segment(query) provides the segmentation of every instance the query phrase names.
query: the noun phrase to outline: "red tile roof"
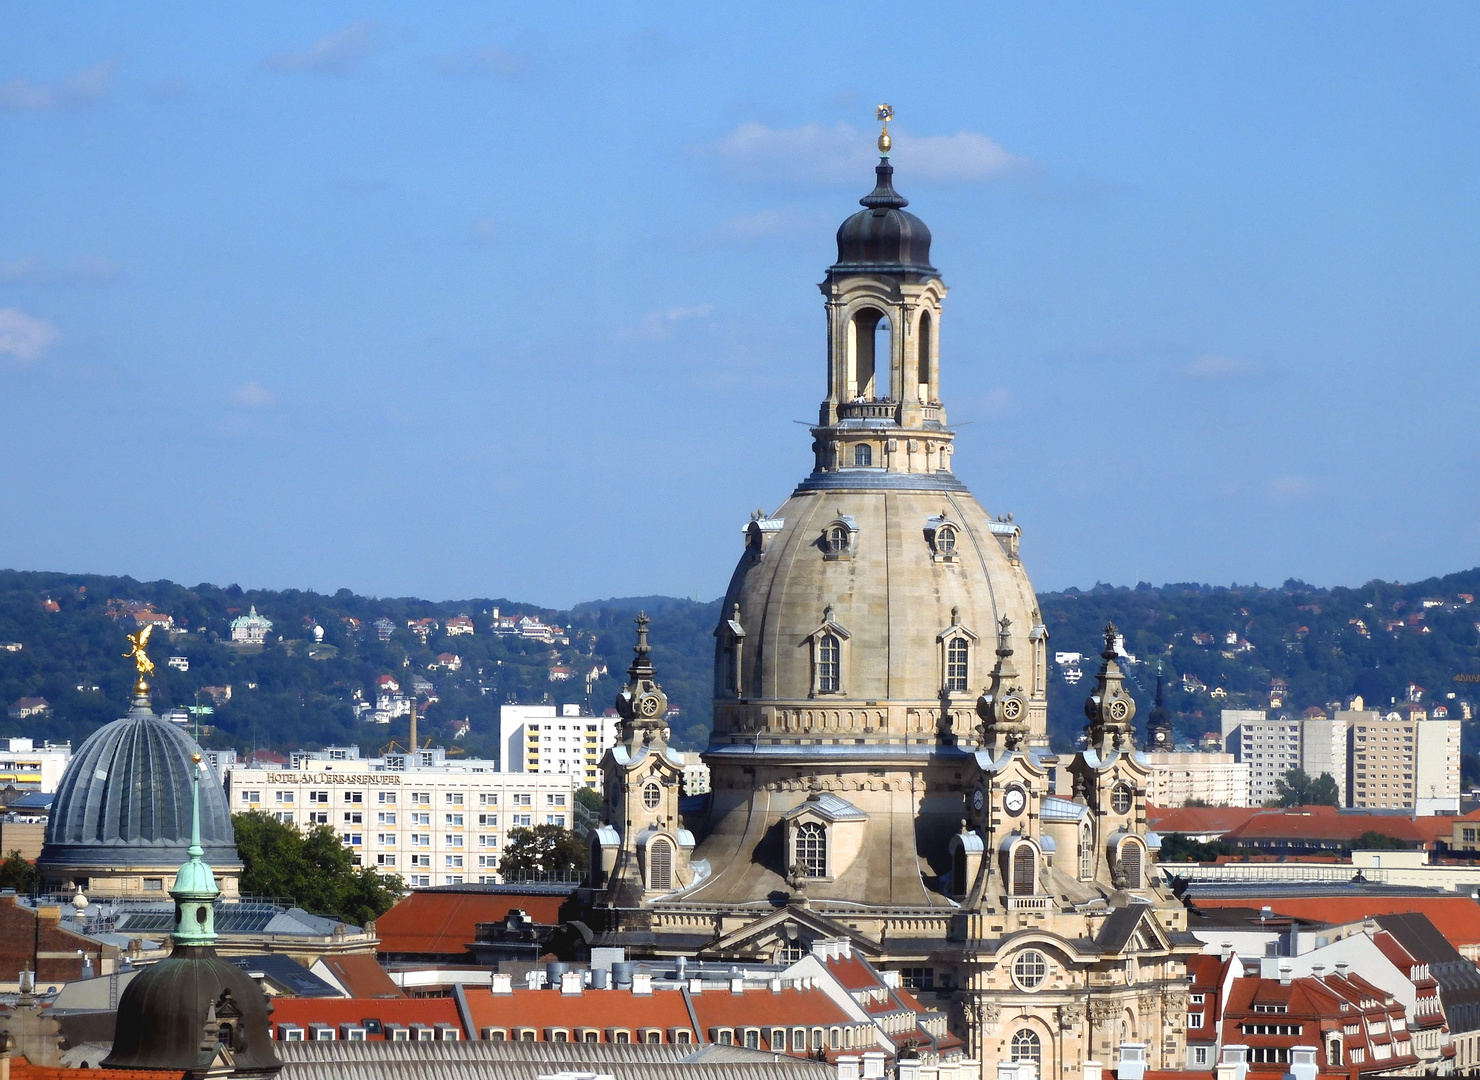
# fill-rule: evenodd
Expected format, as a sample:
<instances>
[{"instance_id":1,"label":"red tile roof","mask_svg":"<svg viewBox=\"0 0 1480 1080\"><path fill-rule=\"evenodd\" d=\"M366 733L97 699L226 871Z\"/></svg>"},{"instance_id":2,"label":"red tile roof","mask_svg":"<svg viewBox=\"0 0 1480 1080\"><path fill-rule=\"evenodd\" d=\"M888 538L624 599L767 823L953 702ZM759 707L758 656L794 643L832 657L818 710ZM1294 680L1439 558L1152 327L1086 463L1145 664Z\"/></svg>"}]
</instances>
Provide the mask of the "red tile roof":
<instances>
[{"instance_id":1,"label":"red tile roof","mask_svg":"<svg viewBox=\"0 0 1480 1080\"><path fill-rule=\"evenodd\" d=\"M1447 896L1350 896L1289 897L1270 898L1266 901L1275 914L1313 922L1336 924L1358 922L1370 916L1416 913L1425 915L1449 942L1457 948L1480 943L1480 905L1465 895ZM1203 908L1240 907L1259 902L1246 897L1232 898L1199 897L1197 904Z\"/></svg>"},{"instance_id":2,"label":"red tile roof","mask_svg":"<svg viewBox=\"0 0 1480 1080\"><path fill-rule=\"evenodd\" d=\"M322 957L321 961L352 998L401 998L403 993L372 955L359 953Z\"/></svg>"},{"instance_id":3,"label":"red tile roof","mask_svg":"<svg viewBox=\"0 0 1480 1080\"><path fill-rule=\"evenodd\" d=\"M156 1070L110 1069L91 1068L79 1069L33 1065L25 1057L15 1056L9 1061L9 1074L12 1080L181 1080L182 1070L164 1071Z\"/></svg>"},{"instance_id":4,"label":"red tile roof","mask_svg":"<svg viewBox=\"0 0 1480 1080\"><path fill-rule=\"evenodd\" d=\"M1241 825L1254 815L1262 812L1261 808L1233 807L1200 807L1162 808L1147 806L1148 824L1157 831L1165 834L1178 833L1198 834L1225 833Z\"/></svg>"},{"instance_id":5,"label":"red tile roof","mask_svg":"<svg viewBox=\"0 0 1480 1080\"><path fill-rule=\"evenodd\" d=\"M456 1026L466 1039L475 1034L464 1031L458 1012L456 1001L452 998L377 998L367 999L278 997L272 1000L273 1011L269 1019L275 1035L279 1024L294 1024L305 1028L317 1022L336 1028L341 1024L361 1025L365 1019L379 1019L383 1024L424 1025L448 1024ZM368 1035L371 1040L384 1036Z\"/></svg>"},{"instance_id":6,"label":"red tile roof","mask_svg":"<svg viewBox=\"0 0 1480 1080\"><path fill-rule=\"evenodd\" d=\"M559 923L559 909L567 897L563 894L532 894L483 890L461 891L413 891L376 921L376 932L380 940L378 951L383 954L412 954L461 957L467 954L467 945L475 940L475 924L503 921L512 909L523 909L536 924L554 925Z\"/></svg>"}]
</instances>

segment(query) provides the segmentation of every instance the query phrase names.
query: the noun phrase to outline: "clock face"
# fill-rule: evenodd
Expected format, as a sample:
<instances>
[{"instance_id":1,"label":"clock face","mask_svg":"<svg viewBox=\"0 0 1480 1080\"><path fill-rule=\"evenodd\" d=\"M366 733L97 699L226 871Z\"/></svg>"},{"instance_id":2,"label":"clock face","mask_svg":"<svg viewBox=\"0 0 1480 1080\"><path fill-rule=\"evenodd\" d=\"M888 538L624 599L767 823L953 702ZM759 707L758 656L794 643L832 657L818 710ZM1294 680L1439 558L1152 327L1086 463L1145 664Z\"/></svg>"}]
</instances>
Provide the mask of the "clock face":
<instances>
[{"instance_id":1,"label":"clock face","mask_svg":"<svg viewBox=\"0 0 1480 1080\"><path fill-rule=\"evenodd\" d=\"M1112 702L1109 708L1109 714L1111 719L1115 721L1124 721L1128 712L1128 708L1125 701L1117 700Z\"/></svg>"},{"instance_id":2,"label":"clock face","mask_svg":"<svg viewBox=\"0 0 1480 1080\"><path fill-rule=\"evenodd\" d=\"M1021 716L1022 710L1022 703L1015 698L1007 698L1002 705L1002 715L1004 719L1010 722L1016 721Z\"/></svg>"},{"instance_id":3,"label":"clock face","mask_svg":"<svg viewBox=\"0 0 1480 1080\"><path fill-rule=\"evenodd\" d=\"M652 695L641 698L639 705L641 714L646 717L655 717L661 707L661 703L657 697Z\"/></svg>"},{"instance_id":4,"label":"clock face","mask_svg":"<svg viewBox=\"0 0 1480 1080\"><path fill-rule=\"evenodd\" d=\"M1003 807L1008 814L1015 817L1022 813L1026 805L1027 797L1025 791L1019 787L1010 787L1005 792L1003 798Z\"/></svg>"},{"instance_id":5,"label":"clock face","mask_svg":"<svg viewBox=\"0 0 1480 1080\"><path fill-rule=\"evenodd\" d=\"M979 813L984 807L985 803L985 795L982 789L979 787L973 790L971 797L971 802L972 808Z\"/></svg>"}]
</instances>

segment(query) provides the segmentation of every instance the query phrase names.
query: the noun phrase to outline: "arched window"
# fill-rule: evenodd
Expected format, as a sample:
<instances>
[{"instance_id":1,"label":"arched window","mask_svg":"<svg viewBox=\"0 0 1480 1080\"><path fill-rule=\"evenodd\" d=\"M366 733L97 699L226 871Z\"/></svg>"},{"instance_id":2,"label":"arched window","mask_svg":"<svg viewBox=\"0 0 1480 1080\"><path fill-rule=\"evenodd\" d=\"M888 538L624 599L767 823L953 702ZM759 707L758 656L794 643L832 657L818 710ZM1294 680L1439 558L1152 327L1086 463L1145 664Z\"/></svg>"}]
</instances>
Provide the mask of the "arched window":
<instances>
[{"instance_id":1,"label":"arched window","mask_svg":"<svg viewBox=\"0 0 1480 1080\"><path fill-rule=\"evenodd\" d=\"M797 828L795 839L795 864L807 878L821 878L826 876L826 833L822 825L815 822L805 822Z\"/></svg>"},{"instance_id":2,"label":"arched window","mask_svg":"<svg viewBox=\"0 0 1480 1080\"><path fill-rule=\"evenodd\" d=\"M1042 1061L1042 1049L1041 1040L1038 1034L1030 1029L1023 1028L1014 1033L1011 1042L1011 1060L1014 1062L1025 1061L1041 1067Z\"/></svg>"},{"instance_id":3,"label":"arched window","mask_svg":"<svg viewBox=\"0 0 1480 1080\"><path fill-rule=\"evenodd\" d=\"M967 855L964 845L957 845L953 854L952 877L952 890L955 895L963 896L969 891L971 883L967 880L968 874L968 864Z\"/></svg>"},{"instance_id":4,"label":"arched window","mask_svg":"<svg viewBox=\"0 0 1480 1080\"><path fill-rule=\"evenodd\" d=\"M1017 985L1024 990L1036 990L1045 981L1047 974L1047 961L1044 955L1037 950L1029 949L1019 953L1013 964L1012 975Z\"/></svg>"},{"instance_id":5,"label":"arched window","mask_svg":"<svg viewBox=\"0 0 1480 1080\"><path fill-rule=\"evenodd\" d=\"M1140 844L1133 840L1128 840L1122 843L1120 850L1120 865L1125 881L1124 887L1128 889L1138 889L1143 887L1142 878L1142 856Z\"/></svg>"},{"instance_id":6,"label":"arched window","mask_svg":"<svg viewBox=\"0 0 1480 1080\"><path fill-rule=\"evenodd\" d=\"M854 463L855 467L872 467L872 449L870 445L866 444L857 444L854 449Z\"/></svg>"},{"instance_id":7,"label":"arched window","mask_svg":"<svg viewBox=\"0 0 1480 1080\"><path fill-rule=\"evenodd\" d=\"M889 380L891 349L890 324L887 315L876 309L863 309L853 316L848 346L850 355L850 391L857 400L889 399Z\"/></svg>"},{"instance_id":8,"label":"arched window","mask_svg":"<svg viewBox=\"0 0 1480 1080\"><path fill-rule=\"evenodd\" d=\"M933 328L932 317L928 311L921 315L917 339L918 379L918 388L919 400L923 403L928 403L931 398L930 388L932 364L932 332Z\"/></svg>"},{"instance_id":9,"label":"arched window","mask_svg":"<svg viewBox=\"0 0 1480 1080\"><path fill-rule=\"evenodd\" d=\"M661 801L661 790L659 785L654 782L648 782L643 789L643 803L645 808L649 810L653 810L657 808Z\"/></svg>"},{"instance_id":10,"label":"arched window","mask_svg":"<svg viewBox=\"0 0 1480 1080\"><path fill-rule=\"evenodd\" d=\"M1118 814L1128 814L1133 806L1133 790L1128 784L1122 782L1117 784L1113 789L1111 795L1111 809Z\"/></svg>"},{"instance_id":11,"label":"arched window","mask_svg":"<svg viewBox=\"0 0 1480 1080\"><path fill-rule=\"evenodd\" d=\"M1090 829L1086 828L1080 834L1078 876L1080 880L1089 880L1093 875L1093 853Z\"/></svg>"},{"instance_id":12,"label":"arched window","mask_svg":"<svg viewBox=\"0 0 1480 1080\"><path fill-rule=\"evenodd\" d=\"M1036 880L1036 853L1031 844L1023 843L1014 850L1012 860L1012 895L1023 896L1034 896Z\"/></svg>"},{"instance_id":13,"label":"arched window","mask_svg":"<svg viewBox=\"0 0 1480 1080\"><path fill-rule=\"evenodd\" d=\"M1327 1044L1327 1061L1329 1067L1342 1067L1342 1045L1339 1038L1331 1038Z\"/></svg>"},{"instance_id":14,"label":"arched window","mask_svg":"<svg viewBox=\"0 0 1480 1080\"><path fill-rule=\"evenodd\" d=\"M947 645L946 690L954 692L962 692L968 690L968 676L969 642L964 638L958 637L950 640Z\"/></svg>"},{"instance_id":15,"label":"arched window","mask_svg":"<svg viewBox=\"0 0 1480 1080\"><path fill-rule=\"evenodd\" d=\"M818 691L825 693L837 693L840 688L840 642L835 634L824 634L819 641L817 649L818 661Z\"/></svg>"},{"instance_id":16,"label":"arched window","mask_svg":"<svg viewBox=\"0 0 1480 1080\"><path fill-rule=\"evenodd\" d=\"M935 548L938 555L954 555L957 539L955 527L944 525L936 529L935 536Z\"/></svg>"},{"instance_id":17,"label":"arched window","mask_svg":"<svg viewBox=\"0 0 1480 1080\"><path fill-rule=\"evenodd\" d=\"M648 870L648 889L655 891L668 891L672 889L672 847L666 839L659 838L652 841L648 846L647 856Z\"/></svg>"},{"instance_id":18,"label":"arched window","mask_svg":"<svg viewBox=\"0 0 1480 1080\"><path fill-rule=\"evenodd\" d=\"M847 551L849 546L849 536L847 528L842 525L834 525L828 531L826 543L828 552L838 553Z\"/></svg>"}]
</instances>

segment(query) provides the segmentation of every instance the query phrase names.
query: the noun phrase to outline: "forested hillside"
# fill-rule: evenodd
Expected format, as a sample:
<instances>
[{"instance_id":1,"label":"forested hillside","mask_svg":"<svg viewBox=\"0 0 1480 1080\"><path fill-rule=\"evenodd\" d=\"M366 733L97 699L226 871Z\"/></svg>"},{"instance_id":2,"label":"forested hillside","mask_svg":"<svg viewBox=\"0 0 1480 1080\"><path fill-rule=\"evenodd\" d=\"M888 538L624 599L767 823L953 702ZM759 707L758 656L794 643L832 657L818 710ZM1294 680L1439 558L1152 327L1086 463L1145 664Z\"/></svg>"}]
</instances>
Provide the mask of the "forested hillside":
<instances>
[{"instance_id":1,"label":"forested hillside","mask_svg":"<svg viewBox=\"0 0 1480 1080\"><path fill-rule=\"evenodd\" d=\"M177 629L154 637L156 707L212 706L210 743L247 749L357 742L371 750L407 735L404 717L386 727L355 720L355 699L373 699L375 679L389 673L408 688L413 674L432 682L437 700L426 709L422 733L447 743L466 719L469 730L455 742L472 754L495 754L497 707L507 701L588 704L585 675L606 668L593 682L588 703L599 711L610 705L630 660L635 612L648 610L658 675L679 713L672 721L676 742L700 748L708 734L713 637L719 605L658 596L584 603L565 613L494 598L438 603L414 599L197 586L109 577L0 571L0 642L17 642L21 651L0 650L0 702L43 696L54 706L50 716L0 721L0 732L77 740L124 710L132 677L122 638L141 609L170 615ZM1410 584L1375 582L1356 588L1317 589L1292 581L1276 588L1193 585L1108 587L1040 595L1051 654L1081 652L1083 680L1071 685L1067 665L1051 665L1050 718L1055 746L1073 747L1107 620L1122 629L1143 724L1160 670L1179 740L1217 729L1220 708L1271 706L1271 690L1291 715L1356 693L1375 705L1404 697L1410 682L1424 688L1423 700L1463 716L1480 678L1480 569ZM228 644L230 620L254 607L274 624L265 648L244 649ZM495 608L504 616L530 616L558 628L569 644L490 632ZM449 637L445 622L456 614L473 617L475 634ZM424 643L406 624L429 617L440 624ZM204 687L232 686L231 700L214 705ZM386 618L395 626L388 641L380 641L373 623ZM431 667L444 652L458 656L460 668ZM169 656L185 656L189 671L168 668ZM567 681L551 681L551 670L570 669ZM1466 750L1473 748L1471 725L1465 724Z\"/></svg>"}]
</instances>

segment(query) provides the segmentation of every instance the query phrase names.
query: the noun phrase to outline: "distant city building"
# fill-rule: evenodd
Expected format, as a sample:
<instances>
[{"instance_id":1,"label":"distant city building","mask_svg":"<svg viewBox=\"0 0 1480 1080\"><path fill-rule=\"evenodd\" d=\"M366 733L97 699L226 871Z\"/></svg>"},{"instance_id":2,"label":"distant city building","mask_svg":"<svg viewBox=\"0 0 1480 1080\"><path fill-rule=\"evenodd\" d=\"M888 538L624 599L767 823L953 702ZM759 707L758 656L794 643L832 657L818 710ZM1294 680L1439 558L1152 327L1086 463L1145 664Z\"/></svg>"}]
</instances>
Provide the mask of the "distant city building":
<instances>
[{"instance_id":1,"label":"distant city building","mask_svg":"<svg viewBox=\"0 0 1480 1080\"><path fill-rule=\"evenodd\" d=\"M1149 751L1144 754L1150 772L1147 782L1147 801L1153 805L1161 807L1181 807L1194 798L1215 806L1246 807L1251 805L1250 765L1235 760L1235 755L1227 753L1176 752Z\"/></svg>"},{"instance_id":2,"label":"distant city building","mask_svg":"<svg viewBox=\"0 0 1480 1080\"><path fill-rule=\"evenodd\" d=\"M1337 717L1346 721L1349 728L1349 806L1371 809L1403 809L1422 815L1459 812L1460 775L1460 720L1426 720L1420 707L1410 704L1385 715L1373 710L1337 712Z\"/></svg>"},{"instance_id":3,"label":"distant city building","mask_svg":"<svg viewBox=\"0 0 1480 1080\"><path fill-rule=\"evenodd\" d=\"M37 743L29 738L0 738L0 788L10 787L47 793L55 792L72 754L70 741L59 745L48 742Z\"/></svg>"},{"instance_id":4,"label":"distant city building","mask_svg":"<svg viewBox=\"0 0 1480 1080\"><path fill-rule=\"evenodd\" d=\"M1250 767L1250 798L1253 805L1261 805L1277 797L1277 785L1290 771L1301 767L1300 723L1283 715L1272 720L1264 710L1223 709L1221 715L1222 733L1227 751Z\"/></svg>"},{"instance_id":5,"label":"distant city building","mask_svg":"<svg viewBox=\"0 0 1480 1080\"><path fill-rule=\"evenodd\" d=\"M135 624L140 627L151 626L156 630L167 631L174 628L174 621L172 616L151 610L134 611L133 617Z\"/></svg>"},{"instance_id":6,"label":"distant city building","mask_svg":"<svg viewBox=\"0 0 1480 1080\"><path fill-rule=\"evenodd\" d=\"M184 672L188 672L189 668L189 659L185 656L170 656L167 662L167 667Z\"/></svg>"},{"instance_id":7,"label":"distant city building","mask_svg":"<svg viewBox=\"0 0 1480 1080\"><path fill-rule=\"evenodd\" d=\"M34 716L46 716L51 710L51 706L44 697L22 697L11 704L6 712L10 719L24 720Z\"/></svg>"},{"instance_id":8,"label":"distant city building","mask_svg":"<svg viewBox=\"0 0 1480 1080\"><path fill-rule=\"evenodd\" d=\"M1322 775L1330 775L1336 782L1340 806L1349 806L1349 723L1338 710L1333 717L1327 717L1323 711L1314 708L1301 722L1301 767L1310 778L1315 779Z\"/></svg>"},{"instance_id":9,"label":"distant city building","mask_svg":"<svg viewBox=\"0 0 1480 1080\"><path fill-rule=\"evenodd\" d=\"M247 615L239 616L230 623L231 642L262 645L273 626L270 620L258 614L253 604Z\"/></svg>"},{"instance_id":10,"label":"distant city building","mask_svg":"<svg viewBox=\"0 0 1480 1080\"><path fill-rule=\"evenodd\" d=\"M546 824L573 828L575 786L570 775L535 775L501 772L493 761L447 757L442 747L364 760L358 747L330 747L320 751L294 753L289 767L228 766L226 786L232 812L263 811L280 821L301 827L332 826L357 863L401 878L413 888L498 881L497 869L509 830Z\"/></svg>"},{"instance_id":11,"label":"distant city building","mask_svg":"<svg viewBox=\"0 0 1480 1080\"><path fill-rule=\"evenodd\" d=\"M475 627L473 619L466 615L457 615L448 619L445 626L446 634L450 636L471 635L475 634Z\"/></svg>"},{"instance_id":12,"label":"distant city building","mask_svg":"<svg viewBox=\"0 0 1480 1080\"><path fill-rule=\"evenodd\" d=\"M373 625L377 633L378 639L383 642L390 640L395 628L395 624L388 618L383 617L374 621Z\"/></svg>"},{"instance_id":13,"label":"distant city building","mask_svg":"<svg viewBox=\"0 0 1480 1080\"><path fill-rule=\"evenodd\" d=\"M553 705L505 705L500 709L499 742L504 768L511 772L531 772L549 775L568 774L575 777L577 786L602 790L602 778L599 766L604 752L615 742L617 718L583 715L580 705L568 704L558 708Z\"/></svg>"}]
</instances>

